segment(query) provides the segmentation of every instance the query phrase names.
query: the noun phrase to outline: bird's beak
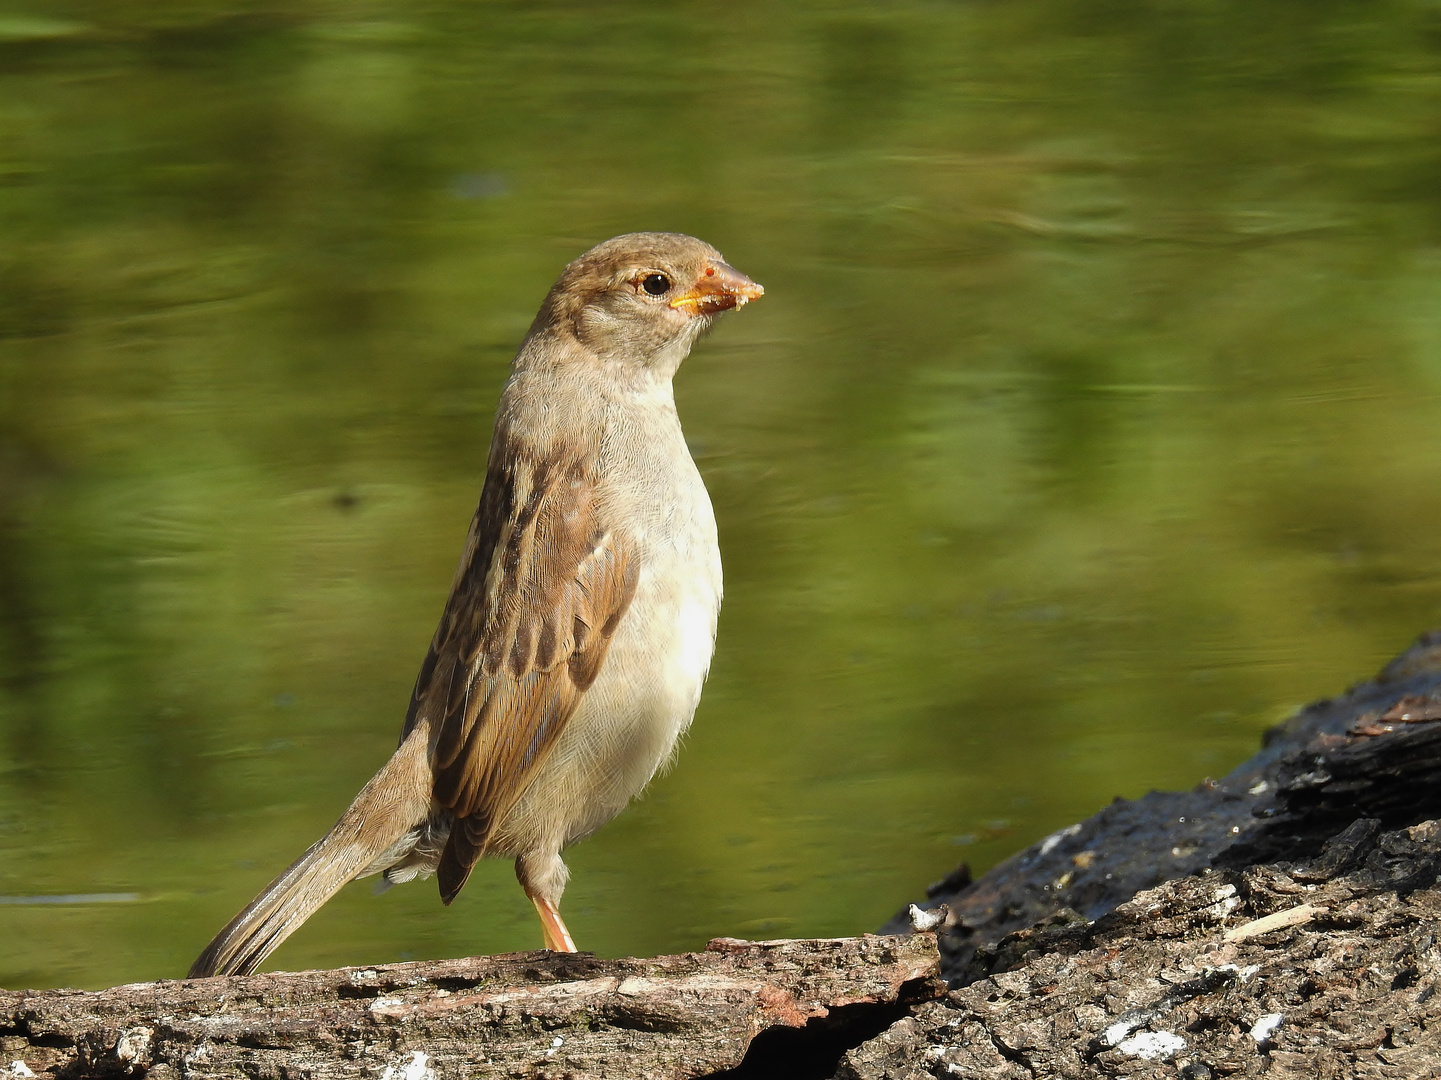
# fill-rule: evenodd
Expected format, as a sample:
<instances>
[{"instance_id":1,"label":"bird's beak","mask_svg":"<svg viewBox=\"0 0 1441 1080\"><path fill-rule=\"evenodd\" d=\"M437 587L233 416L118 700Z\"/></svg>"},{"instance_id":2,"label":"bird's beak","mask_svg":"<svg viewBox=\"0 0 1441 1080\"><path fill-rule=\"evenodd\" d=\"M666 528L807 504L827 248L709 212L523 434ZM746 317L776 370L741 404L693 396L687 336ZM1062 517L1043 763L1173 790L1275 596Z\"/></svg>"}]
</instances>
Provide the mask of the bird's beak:
<instances>
[{"instance_id":1,"label":"bird's beak","mask_svg":"<svg viewBox=\"0 0 1441 1080\"><path fill-rule=\"evenodd\" d=\"M718 261L708 265L694 288L671 300L669 307L694 315L707 315L737 308L764 295L764 288L727 264Z\"/></svg>"}]
</instances>

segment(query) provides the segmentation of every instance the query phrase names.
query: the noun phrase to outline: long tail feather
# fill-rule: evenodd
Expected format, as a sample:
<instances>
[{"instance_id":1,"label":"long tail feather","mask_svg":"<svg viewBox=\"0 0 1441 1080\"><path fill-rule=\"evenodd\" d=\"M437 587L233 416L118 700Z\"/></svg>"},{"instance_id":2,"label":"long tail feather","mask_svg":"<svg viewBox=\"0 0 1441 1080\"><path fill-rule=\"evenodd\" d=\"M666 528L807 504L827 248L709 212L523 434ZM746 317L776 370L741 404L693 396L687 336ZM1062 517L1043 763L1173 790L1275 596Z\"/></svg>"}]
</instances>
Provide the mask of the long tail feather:
<instances>
[{"instance_id":1,"label":"long tail feather","mask_svg":"<svg viewBox=\"0 0 1441 1080\"><path fill-rule=\"evenodd\" d=\"M413 730L384 767L369 781L329 833L313 845L218 933L190 968L189 977L251 973L294 931L351 879L385 868L385 857L425 820L430 810L431 779L425 730Z\"/></svg>"}]
</instances>

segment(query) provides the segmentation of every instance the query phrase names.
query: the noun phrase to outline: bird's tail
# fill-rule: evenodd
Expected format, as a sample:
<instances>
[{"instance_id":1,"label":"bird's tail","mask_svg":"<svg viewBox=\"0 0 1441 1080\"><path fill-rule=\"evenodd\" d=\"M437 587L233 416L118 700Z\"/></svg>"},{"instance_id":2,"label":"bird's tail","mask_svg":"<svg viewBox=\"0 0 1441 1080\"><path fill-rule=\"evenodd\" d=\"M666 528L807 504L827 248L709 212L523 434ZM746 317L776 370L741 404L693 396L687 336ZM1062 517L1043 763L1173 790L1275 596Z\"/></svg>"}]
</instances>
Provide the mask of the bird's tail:
<instances>
[{"instance_id":1,"label":"bird's tail","mask_svg":"<svg viewBox=\"0 0 1441 1080\"><path fill-rule=\"evenodd\" d=\"M424 822L430 811L431 779L426 731L422 725L413 730L382 769L364 787L334 827L279 876L217 934L188 971L191 978L225 974L249 974L296 929L343 886L355 877L385 868L387 855L402 857L405 838Z\"/></svg>"}]
</instances>

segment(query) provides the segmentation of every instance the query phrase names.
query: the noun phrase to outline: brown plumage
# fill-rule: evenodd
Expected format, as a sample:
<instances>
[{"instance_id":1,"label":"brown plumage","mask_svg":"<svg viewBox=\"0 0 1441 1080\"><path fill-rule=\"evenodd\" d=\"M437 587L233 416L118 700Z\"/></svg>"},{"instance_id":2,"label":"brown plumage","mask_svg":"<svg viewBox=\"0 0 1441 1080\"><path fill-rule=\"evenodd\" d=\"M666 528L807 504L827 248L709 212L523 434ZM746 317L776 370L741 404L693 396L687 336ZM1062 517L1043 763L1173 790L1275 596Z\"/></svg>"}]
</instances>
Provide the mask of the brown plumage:
<instances>
[{"instance_id":1,"label":"brown plumage","mask_svg":"<svg viewBox=\"0 0 1441 1080\"><path fill-rule=\"evenodd\" d=\"M381 871L391 883L435 872L446 904L459 893L476 861L490 854L515 857L518 878L539 911L548 948L575 948L557 910L567 875L560 851L613 817L667 759L695 709L712 649L722 582L710 502L681 435L670 387L674 372L714 315L757 298L763 291L700 241L679 234L641 233L608 240L571 263L548 294L518 353L498 410L485 483L447 604L415 685L399 747L332 829L221 930L193 965L190 975L248 973L349 879Z\"/></svg>"},{"instance_id":2,"label":"brown plumage","mask_svg":"<svg viewBox=\"0 0 1441 1080\"><path fill-rule=\"evenodd\" d=\"M441 896L448 904L459 892L475 862L483 855L491 829L503 816L601 668L612 637L636 590L637 568L614 535L594 532L595 460L593 452L571 460L513 461L487 478L486 493L496 492L492 506L483 501L475 532L511 540L489 558L478 552L491 581L473 572L451 600L459 609L445 636L438 634L430 655L451 674L443 683L434 679L436 715L443 716L432 757L434 801L450 810L455 820L438 867ZM419 695L414 699L407 727L432 703ZM457 671L476 672L476 678L454 678Z\"/></svg>"}]
</instances>

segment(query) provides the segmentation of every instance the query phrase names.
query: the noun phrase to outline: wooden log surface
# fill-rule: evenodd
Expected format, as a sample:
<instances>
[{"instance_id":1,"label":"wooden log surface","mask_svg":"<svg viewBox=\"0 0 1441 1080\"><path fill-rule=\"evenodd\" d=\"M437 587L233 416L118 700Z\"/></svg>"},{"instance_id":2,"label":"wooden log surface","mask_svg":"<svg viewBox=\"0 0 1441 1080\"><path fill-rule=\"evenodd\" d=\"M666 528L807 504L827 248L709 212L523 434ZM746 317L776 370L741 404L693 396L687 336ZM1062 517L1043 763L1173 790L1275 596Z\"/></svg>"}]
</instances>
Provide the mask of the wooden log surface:
<instances>
[{"instance_id":1,"label":"wooden log surface","mask_svg":"<svg viewBox=\"0 0 1441 1080\"><path fill-rule=\"evenodd\" d=\"M0 1067L16 1078L48 1071L64 1077L140 1076L197 1080L243 1077L378 1078L382 1080L430 1080L443 1077L694 1077L739 1068L752 1050L752 1073L757 1056L822 1060L885 1028L913 1005L943 993L933 936L755 943L718 938L704 952L648 959L601 960L587 954L530 953L375 967L133 984L102 991L0 992Z\"/></svg>"},{"instance_id":2,"label":"wooden log surface","mask_svg":"<svg viewBox=\"0 0 1441 1080\"><path fill-rule=\"evenodd\" d=\"M1065 911L1093 921L1157 884L1210 870L1308 858L1358 818L1375 819L1379 828L1394 829L1441 816L1441 631L1426 634L1374 678L1336 698L1312 704L1266 734L1262 750L1219 780L1205 780L1189 792L1152 792L1136 800L1118 800L1084 821L1059 831L997 865L974 882L964 863L930 888L920 907L950 912L939 933L944 976L956 987L989 974L994 947L1008 935ZM911 924L904 909L879 932L904 934Z\"/></svg>"},{"instance_id":3,"label":"wooden log surface","mask_svg":"<svg viewBox=\"0 0 1441 1080\"><path fill-rule=\"evenodd\" d=\"M862 1080L1086 1080L1103 1077L1198 1080L1263 1076L1271 1080L1408 1080L1441 1074L1441 889L1441 823L1382 833L1376 819L1361 819L1337 836L1308 863L1205 872L1145 891L1093 923L1066 912L1006 938L993 951L989 976L943 994L931 936L753 943L719 940L707 953L618 962L540 953L426 964L134 985L96 993L62 991L0 995L0 1071L14 1077L310 1077L367 1075L382 1080L439 1080L475 1076L547 1078L709 1077Z\"/></svg>"},{"instance_id":4,"label":"wooden log surface","mask_svg":"<svg viewBox=\"0 0 1441 1080\"><path fill-rule=\"evenodd\" d=\"M1260 753L1217 782L1122 802L1035 844L974 882L958 871L932 889L928 904L939 916L946 989L933 935L751 943L719 938L705 952L637 961L537 953L332 971L137 984L104 991L0 992L0 1072L12 1077L299 1078L368 1076L379 1080L447 1080L451 1077L837 1077L846 1080L1038 1080L1042 1077L1395 1077L1441 1076L1441 826L1424 818L1441 817L1441 635L1429 635L1370 682L1307 708L1270 733Z\"/></svg>"},{"instance_id":5,"label":"wooden log surface","mask_svg":"<svg viewBox=\"0 0 1441 1080\"><path fill-rule=\"evenodd\" d=\"M994 951L994 973L918 1008L879 1036L846 1053L834 1075L839 1080L1090 1080L1107 1077L1183 1080L1263 1077L1270 1080L1414 1080L1441 1076L1441 916L1441 823L1430 822L1383 834L1376 819L1364 820L1345 831L1309 863L1204 872L1142 892L1092 924L1066 913L1004 939Z\"/></svg>"}]
</instances>

